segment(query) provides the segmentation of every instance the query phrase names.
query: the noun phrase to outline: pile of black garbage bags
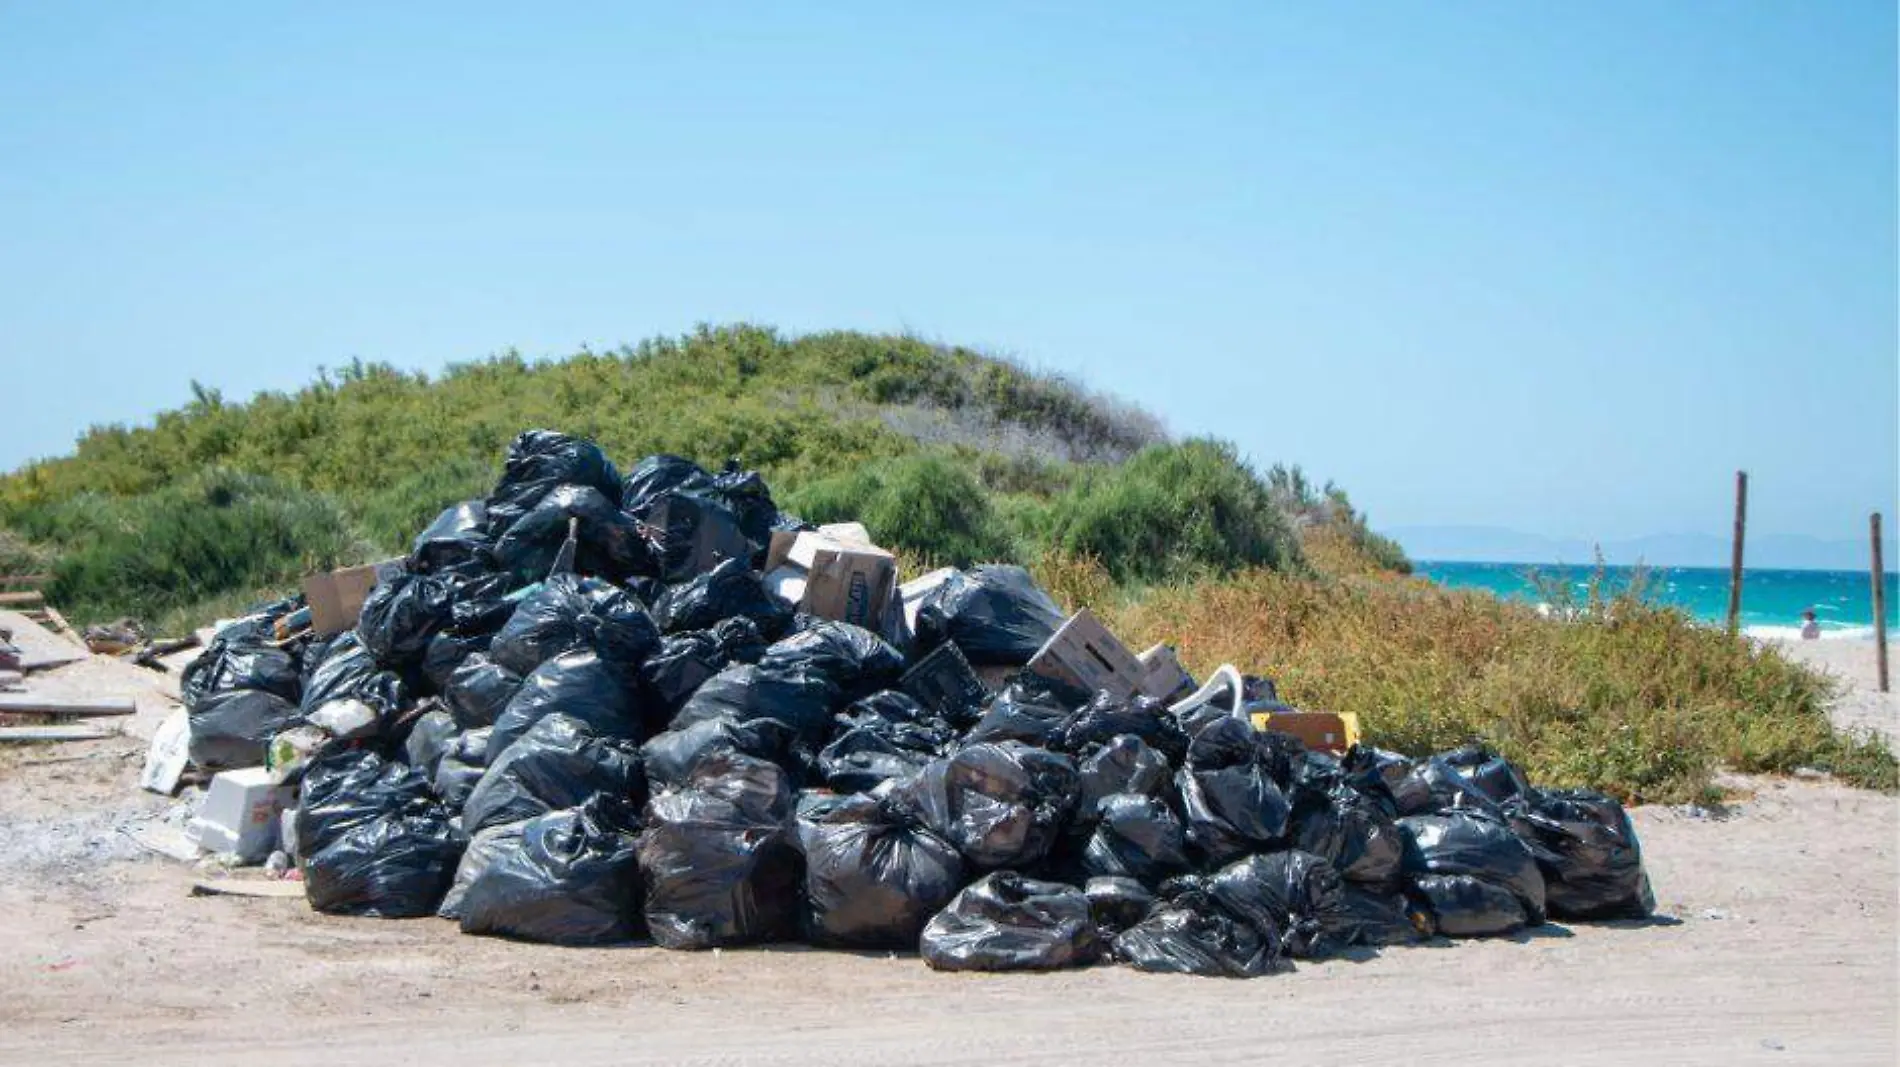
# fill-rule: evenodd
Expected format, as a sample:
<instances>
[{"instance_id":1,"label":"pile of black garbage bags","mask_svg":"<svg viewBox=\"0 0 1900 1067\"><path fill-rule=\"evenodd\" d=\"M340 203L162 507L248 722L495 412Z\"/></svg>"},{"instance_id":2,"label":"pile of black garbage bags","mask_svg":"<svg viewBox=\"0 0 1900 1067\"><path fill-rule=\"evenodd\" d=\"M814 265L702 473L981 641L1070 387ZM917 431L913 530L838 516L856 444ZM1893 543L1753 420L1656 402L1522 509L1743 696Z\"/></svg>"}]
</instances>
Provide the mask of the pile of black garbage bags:
<instances>
[{"instance_id":1,"label":"pile of black garbage bags","mask_svg":"<svg viewBox=\"0 0 1900 1067\"><path fill-rule=\"evenodd\" d=\"M797 940L823 946L919 952L932 968L1035 971L1116 960L1143 970L1248 977L1425 938L1503 936L1547 921L1644 917L1653 906L1635 832L1620 805L1594 792L1534 789L1508 761L1476 746L1419 761L1361 746L1336 759L1214 706L1179 716L1159 701L1082 692L1021 669L1064 617L1019 567L976 567L931 590L908 623L877 632L801 613L768 591L758 570L774 530L800 530L751 471L709 472L674 456L649 457L624 478L592 442L537 430L515 440L493 495L450 508L417 539L404 571L371 593L356 628L326 641L273 643L274 625L300 603L286 600L226 626L184 678L194 762L208 770L273 762L298 784L299 804L286 842L318 911L382 917L447 916L466 932L577 946L649 939L667 949L697 949ZM967 665L1019 669L994 689L976 683ZM572 568L556 565L573 529Z\"/></svg>"}]
</instances>

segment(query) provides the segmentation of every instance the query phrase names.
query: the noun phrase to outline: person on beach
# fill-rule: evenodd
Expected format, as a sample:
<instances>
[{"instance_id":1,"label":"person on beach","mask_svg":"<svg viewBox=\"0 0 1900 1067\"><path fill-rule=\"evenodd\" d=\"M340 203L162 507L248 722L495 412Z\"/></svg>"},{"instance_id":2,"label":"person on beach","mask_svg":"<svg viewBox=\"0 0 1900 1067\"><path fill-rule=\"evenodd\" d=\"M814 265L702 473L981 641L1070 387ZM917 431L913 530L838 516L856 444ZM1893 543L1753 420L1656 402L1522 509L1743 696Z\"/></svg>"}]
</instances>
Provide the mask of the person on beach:
<instances>
[{"instance_id":1,"label":"person on beach","mask_svg":"<svg viewBox=\"0 0 1900 1067\"><path fill-rule=\"evenodd\" d=\"M1803 622L1800 632L1801 638L1805 640L1818 640L1821 633L1814 610L1810 609L1802 613Z\"/></svg>"}]
</instances>

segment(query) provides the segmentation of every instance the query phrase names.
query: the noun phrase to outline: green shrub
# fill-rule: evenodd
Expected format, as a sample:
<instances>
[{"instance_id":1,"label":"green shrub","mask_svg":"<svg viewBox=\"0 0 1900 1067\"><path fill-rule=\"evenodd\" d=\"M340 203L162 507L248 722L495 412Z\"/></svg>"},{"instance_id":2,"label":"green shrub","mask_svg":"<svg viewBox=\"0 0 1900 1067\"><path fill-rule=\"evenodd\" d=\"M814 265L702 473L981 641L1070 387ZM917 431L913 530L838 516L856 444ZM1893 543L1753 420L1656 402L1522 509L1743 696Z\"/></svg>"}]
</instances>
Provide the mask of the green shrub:
<instances>
[{"instance_id":1,"label":"green shrub","mask_svg":"<svg viewBox=\"0 0 1900 1067\"><path fill-rule=\"evenodd\" d=\"M968 469L937 455L918 455L868 464L850 473L813 482L786 496L785 505L800 516L817 523L861 521L879 544L913 554L935 563L962 566L984 561L1014 561L1018 555L985 490Z\"/></svg>"},{"instance_id":2,"label":"green shrub","mask_svg":"<svg viewBox=\"0 0 1900 1067\"><path fill-rule=\"evenodd\" d=\"M1285 514L1270 500L1265 486L1226 443L1199 438L1178 444L1148 446L1120 467L1091 470L1050 506L1045 535L1050 546L1073 555L1093 557L1119 581L1168 581L1256 566L1282 570L1299 565L1299 546Z\"/></svg>"}]
</instances>

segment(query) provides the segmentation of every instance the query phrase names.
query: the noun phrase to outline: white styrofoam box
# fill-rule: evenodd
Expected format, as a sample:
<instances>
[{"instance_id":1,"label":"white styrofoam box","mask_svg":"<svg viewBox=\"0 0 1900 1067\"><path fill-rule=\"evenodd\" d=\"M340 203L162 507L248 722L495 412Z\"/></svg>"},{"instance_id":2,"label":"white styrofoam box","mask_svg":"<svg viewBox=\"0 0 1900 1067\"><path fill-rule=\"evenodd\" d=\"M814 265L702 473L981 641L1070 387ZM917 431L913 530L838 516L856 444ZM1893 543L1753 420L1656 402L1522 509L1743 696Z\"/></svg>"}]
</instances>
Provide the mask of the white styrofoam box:
<instances>
[{"instance_id":1,"label":"white styrofoam box","mask_svg":"<svg viewBox=\"0 0 1900 1067\"><path fill-rule=\"evenodd\" d=\"M284 808L294 803L294 789L272 784L270 771L261 767L221 772L212 778L200 810L187 825L187 838L208 851L236 854L245 861L261 861L275 848L278 835L278 817Z\"/></svg>"}]
</instances>

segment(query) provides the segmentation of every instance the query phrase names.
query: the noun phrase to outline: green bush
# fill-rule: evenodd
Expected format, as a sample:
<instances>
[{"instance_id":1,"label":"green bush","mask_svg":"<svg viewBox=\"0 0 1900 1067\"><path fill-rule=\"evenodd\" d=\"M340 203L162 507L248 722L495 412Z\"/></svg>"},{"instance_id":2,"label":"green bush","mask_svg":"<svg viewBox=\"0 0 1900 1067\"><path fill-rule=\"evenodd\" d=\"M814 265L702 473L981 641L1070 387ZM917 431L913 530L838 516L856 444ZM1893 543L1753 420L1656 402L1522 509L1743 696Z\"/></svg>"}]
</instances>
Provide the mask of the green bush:
<instances>
[{"instance_id":1,"label":"green bush","mask_svg":"<svg viewBox=\"0 0 1900 1067\"><path fill-rule=\"evenodd\" d=\"M963 566L978 562L1016 560L1017 554L1005 526L998 518L988 494L969 470L938 455L918 455L868 464L850 473L814 482L786 495L785 506L808 520L821 523L860 520L879 544L911 553L934 563Z\"/></svg>"},{"instance_id":2,"label":"green bush","mask_svg":"<svg viewBox=\"0 0 1900 1067\"><path fill-rule=\"evenodd\" d=\"M1159 582L1255 567L1285 569L1300 564L1299 544L1284 513L1270 500L1265 486L1225 442L1199 439L1176 444L1148 446L1120 467L1091 470L1050 505L1044 536L1051 547L1073 555L1095 557L1117 580Z\"/></svg>"}]
</instances>

